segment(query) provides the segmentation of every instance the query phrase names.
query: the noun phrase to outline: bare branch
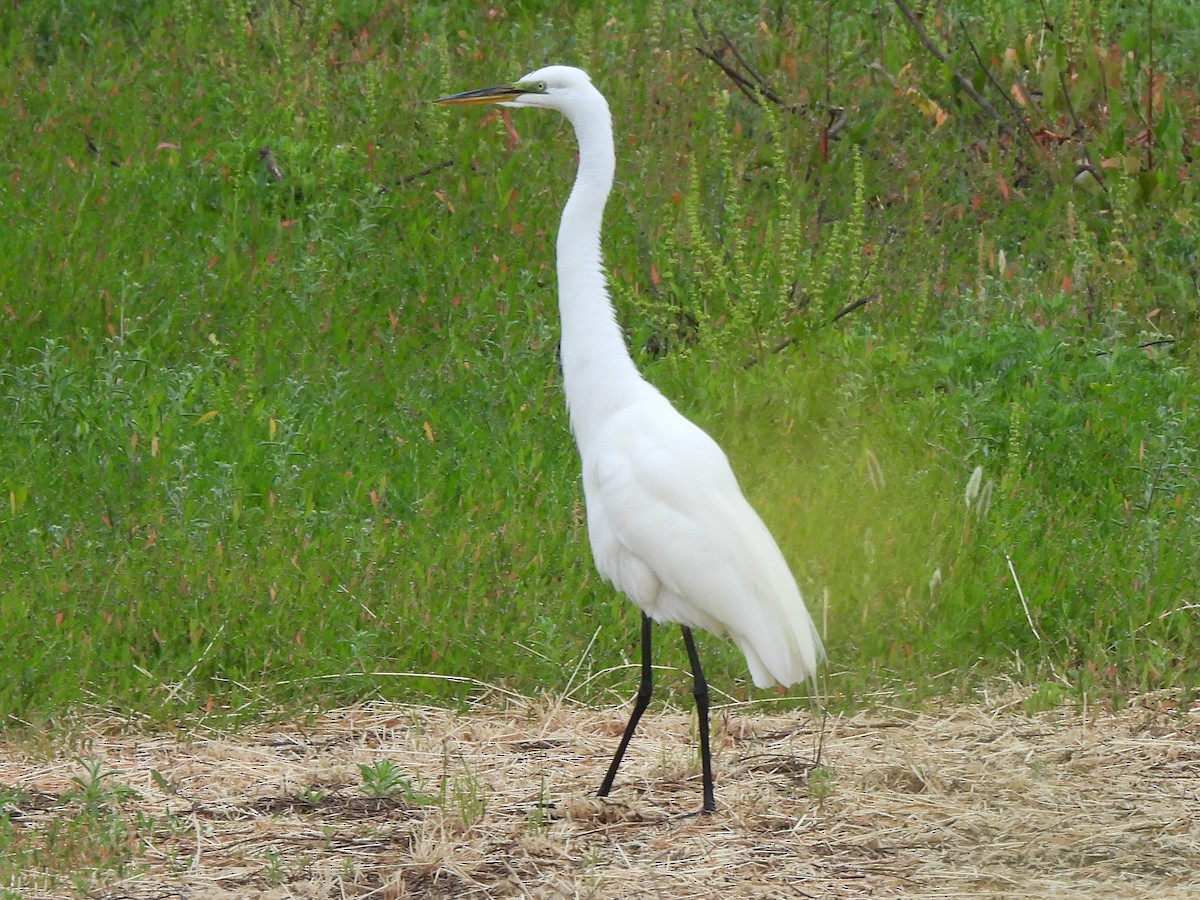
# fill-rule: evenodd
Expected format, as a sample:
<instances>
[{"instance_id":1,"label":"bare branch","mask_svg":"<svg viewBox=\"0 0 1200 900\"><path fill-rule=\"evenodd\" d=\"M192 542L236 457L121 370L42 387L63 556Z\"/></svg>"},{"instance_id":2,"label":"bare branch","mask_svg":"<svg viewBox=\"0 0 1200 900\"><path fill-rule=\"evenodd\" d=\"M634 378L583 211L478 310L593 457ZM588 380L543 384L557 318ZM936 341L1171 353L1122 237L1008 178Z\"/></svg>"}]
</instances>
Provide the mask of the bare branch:
<instances>
[{"instance_id":1,"label":"bare branch","mask_svg":"<svg viewBox=\"0 0 1200 900\"><path fill-rule=\"evenodd\" d=\"M1085 173L1089 175L1103 188L1103 175L1100 169L1096 166L1088 148L1085 138L1085 127L1078 117L1071 100L1069 88L1064 72L1060 70L1059 74L1061 90L1070 116L1074 126L1073 135L1079 143L1084 155L1085 163L1077 169L1076 178Z\"/></svg>"},{"instance_id":2,"label":"bare branch","mask_svg":"<svg viewBox=\"0 0 1200 900\"><path fill-rule=\"evenodd\" d=\"M976 90L971 82L951 66L949 58L934 44L904 0L894 0L897 7L913 29L921 42L932 55L945 65L964 92L990 117L996 122L999 129L1011 139L1014 135L995 108Z\"/></svg>"},{"instance_id":3,"label":"bare branch","mask_svg":"<svg viewBox=\"0 0 1200 900\"><path fill-rule=\"evenodd\" d=\"M755 105L760 105L758 87L748 81L741 75L730 67L714 52L701 47L694 47L696 51L722 69L740 91Z\"/></svg>"},{"instance_id":4,"label":"bare branch","mask_svg":"<svg viewBox=\"0 0 1200 900\"><path fill-rule=\"evenodd\" d=\"M1003 97L1009 105L1021 126L1024 132L1031 142L1035 140L1034 135L1024 115L1011 96L995 78L990 69L985 63L977 49L964 23L960 23L961 30L980 68L984 73L988 80ZM1029 99L1029 93L1022 82L1021 89L1023 94Z\"/></svg>"},{"instance_id":5,"label":"bare branch","mask_svg":"<svg viewBox=\"0 0 1200 900\"><path fill-rule=\"evenodd\" d=\"M453 160L447 159L416 172L396 179L396 184L406 184L429 175L435 172L453 165Z\"/></svg>"},{"instance_id":6,"label":"bare branch","mask_svg":"<svg viewBox=\"0 0 1200 900\"><path fill-rule=\"evenodd\" d=\"M761 105L760 97L784 109L798 113L803 112L803 105L789 103L767 83L766 79L752 66L731 38L721 29L716 29L715 35L705 25L698 8L693 7L693 16L700 35L706 45L716 45L715 49L709 46L693 48L700 54L718 66L747 98L757 105ZM733 64L728 63L725 58L732 58Z\"/></svg>"},{"instance_id":7,"label":"bare branch","mask_svg":"<svg viewBox=\"0 0 1200 900\"><path fill-rule=\"evenodd\" d=\"M836 322L848 314L881 298L879 293L874 293L863 297L849 303L836 312L830 320L830 323ZM781 352L796 343L797 339L795 336L789 336L781 339L771 346L769 352L773 355ZM762 356L752 356L743 361L742 368L750 368L762 361Z\"/></svg>"},{"instance_id":8,"label":"bare branch","mask_svg":"<svg viewBox=\"0 0 1200 900\"><path fill-rule=\"evenodd\" d=\"M879 299L880 295L875 293L855 300L841 308L838 312L834 314L832 321L836 322L850 313Z\"/></svg>"}]
</instances>

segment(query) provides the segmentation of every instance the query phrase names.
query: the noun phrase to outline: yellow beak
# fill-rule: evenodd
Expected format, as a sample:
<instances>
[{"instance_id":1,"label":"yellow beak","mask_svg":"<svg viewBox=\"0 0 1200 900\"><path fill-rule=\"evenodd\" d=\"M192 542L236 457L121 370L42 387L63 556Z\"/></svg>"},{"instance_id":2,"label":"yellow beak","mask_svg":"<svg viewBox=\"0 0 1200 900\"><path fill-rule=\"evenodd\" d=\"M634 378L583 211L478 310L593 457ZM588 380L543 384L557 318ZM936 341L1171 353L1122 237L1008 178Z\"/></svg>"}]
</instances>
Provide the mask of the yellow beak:
<instances>
[{"instance_id":1,"label":"yellow beak","mask_svg":"<svg viewBox=\"0 0 1200 900\"><path fill-rule=\"evenodd\" d=\"M513 99L521 94L530 92L528 88L516 83L486 87L454 94L435 99L433 103L448 105L469 105L501 102Z\"/></svg>"}]
</instances>

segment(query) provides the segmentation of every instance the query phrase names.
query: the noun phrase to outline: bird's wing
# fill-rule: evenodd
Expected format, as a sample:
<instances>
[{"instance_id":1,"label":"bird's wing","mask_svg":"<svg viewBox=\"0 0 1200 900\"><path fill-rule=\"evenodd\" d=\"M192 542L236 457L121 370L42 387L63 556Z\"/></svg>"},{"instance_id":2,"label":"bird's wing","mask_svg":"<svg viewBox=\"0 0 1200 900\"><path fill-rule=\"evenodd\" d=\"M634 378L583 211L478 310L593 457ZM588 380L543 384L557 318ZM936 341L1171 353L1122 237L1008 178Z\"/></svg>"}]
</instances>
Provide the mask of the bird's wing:
<instances>
[{"instance_id":1,"label":"bird's wing","mask_svg":"<svg viewBox=\"0 0 1200 900\"><path fill-rule=\"evenodd\" d=\"M706 433L678 413L665 400L635 404L615 416L583 466L589 530L598 570L655 619L700 627L718 634L729 633L744 651L757 684L792 683L811 676L821 652L819 638L779 547L741 493L724 453Z\"/></svg>"}]
</instances>

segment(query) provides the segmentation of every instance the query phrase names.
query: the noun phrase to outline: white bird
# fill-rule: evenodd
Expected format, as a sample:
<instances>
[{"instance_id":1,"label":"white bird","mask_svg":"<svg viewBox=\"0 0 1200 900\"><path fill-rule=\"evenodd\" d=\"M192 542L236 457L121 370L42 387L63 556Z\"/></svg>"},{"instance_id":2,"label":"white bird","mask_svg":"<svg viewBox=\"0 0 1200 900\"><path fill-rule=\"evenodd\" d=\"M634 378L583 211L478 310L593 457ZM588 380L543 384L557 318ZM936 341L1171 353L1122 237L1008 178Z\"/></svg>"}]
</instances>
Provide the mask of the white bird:
<instances>
[{"instance_id":1,"label":"white bird","mask_svg":"<svg viewBox=\"0 0 1200 900\"><path fill-rule=\"evenodd\" d=\"M642 378L630 357L609 296L601 256L602 216L613 183L615 155L609 106L583 70L549 65L515 82L451 95L434 101L443 104L489 104L557 110L571 122L578 142L579 164L573 187L562 213L556 244L563 380L570 422L580 454L590 543L598 572L632 600L642 611L641 680L629 722L598 794L608 795L628 744L652 695L651 621L679 623L692 669L701 747L704 813L715 808L709 740L708 691L690 629L694 627L731 638L744 654L755 686L790 685L814 677L824 649L781 550L743 495L723 451L704 431L680 414L658 390Z\"/></svg>"}]
</instances>

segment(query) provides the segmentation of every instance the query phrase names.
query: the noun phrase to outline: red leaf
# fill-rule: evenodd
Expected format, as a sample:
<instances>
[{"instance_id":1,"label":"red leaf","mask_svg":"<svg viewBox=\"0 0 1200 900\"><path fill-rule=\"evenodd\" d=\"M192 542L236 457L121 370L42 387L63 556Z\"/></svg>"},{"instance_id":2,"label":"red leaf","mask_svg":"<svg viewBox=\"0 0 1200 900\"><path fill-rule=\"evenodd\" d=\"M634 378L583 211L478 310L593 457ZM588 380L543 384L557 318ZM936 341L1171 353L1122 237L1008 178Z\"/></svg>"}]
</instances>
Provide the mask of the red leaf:
<instances>
[{"instance_id":1,"label":"red leaf","mask_svg":"<svg viewBox=\"0 0 1200 900\"><path fill-rule=\"evenodd\" d=\"M1001 173L997 172L996 175L997 182L1003 199L1007 202L1010 198L1009 188L1004 178Z\"/></svg>"},{"instance_id":2,"label":"red leaf","mask_svg":"<svg viewBox=\"0 0 1200 900\"><path fill-rule=\"evenodd\" d=\"M507 108L501 108L501 118L505 126L508 136L507 148L509 151L513 150L520 140L519 136L512 124Z\"/></svg>"}]
</instances>

